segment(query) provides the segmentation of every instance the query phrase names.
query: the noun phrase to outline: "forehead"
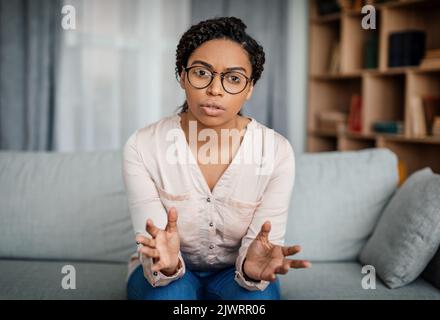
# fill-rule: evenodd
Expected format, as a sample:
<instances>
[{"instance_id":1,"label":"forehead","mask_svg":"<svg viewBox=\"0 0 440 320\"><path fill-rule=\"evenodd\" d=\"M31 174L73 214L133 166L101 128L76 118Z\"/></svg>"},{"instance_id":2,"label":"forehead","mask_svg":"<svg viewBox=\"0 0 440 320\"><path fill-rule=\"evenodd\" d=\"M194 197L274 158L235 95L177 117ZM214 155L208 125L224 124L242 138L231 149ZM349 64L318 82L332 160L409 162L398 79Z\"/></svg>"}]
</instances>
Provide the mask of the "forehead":
<instances>
[{"instance_id":1,"label":"forehead","mask_svg":"<svg viewBox=\"0 0 440 320\"><path fill-rule=\"evenodd\" d=\"M241 67L245 68L247 73L250 73L251 65L247 51L234 41L222 39L217 39L213 40L209 40L198 47L189 57L188 64L189 65L196 60L202 60L212 65L217 70L223 70L230 67Z\"/></svg>"}]
</instances>

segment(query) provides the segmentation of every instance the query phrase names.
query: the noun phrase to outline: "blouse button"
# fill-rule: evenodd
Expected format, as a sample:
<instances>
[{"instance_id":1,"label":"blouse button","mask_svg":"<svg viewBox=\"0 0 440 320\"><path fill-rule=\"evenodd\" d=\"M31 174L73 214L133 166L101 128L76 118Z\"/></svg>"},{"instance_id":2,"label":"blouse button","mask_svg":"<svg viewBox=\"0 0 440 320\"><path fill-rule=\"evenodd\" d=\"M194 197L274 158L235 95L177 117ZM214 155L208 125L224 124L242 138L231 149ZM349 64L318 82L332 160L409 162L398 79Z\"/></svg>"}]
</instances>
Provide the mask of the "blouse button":
<instances>
[{"instance_id":1,"label":"blouse button","mask_svg":"<svg viewBox=\"0 0 440 320\"><path fill-rule=\"evenodd\" d=\"M153 273L154 276L157 276L158 274L155 270Z\"/></svg>"},{"instance_id":2,"label":"blouse button","mask_svg":"<svg viewBox=\"0 0 440 320\"><path fill-rule=\"evenodd\" d=\"M208 202L212 201L211 200L209 196L206 200Z\"/></svg>"},{"instance_id":3,"label":"blouse button","mask_svg":"<svg viewBox=\"0 0 440 320\"><path fill-rule=\"evenodd\" d=\"M213 223L211 221L209 224L210 227L213 227Z\"/></svg>"},{"instance_id":4,"label":"blouse button","mask_svg":"<svg viewBox=\"0 0 440 320\"><path fill-rule=\"evenodd\" d=\"M215 248L214 247L214 245L212 244L208 247L211 249Z\"/></svg>"}]
</instances>

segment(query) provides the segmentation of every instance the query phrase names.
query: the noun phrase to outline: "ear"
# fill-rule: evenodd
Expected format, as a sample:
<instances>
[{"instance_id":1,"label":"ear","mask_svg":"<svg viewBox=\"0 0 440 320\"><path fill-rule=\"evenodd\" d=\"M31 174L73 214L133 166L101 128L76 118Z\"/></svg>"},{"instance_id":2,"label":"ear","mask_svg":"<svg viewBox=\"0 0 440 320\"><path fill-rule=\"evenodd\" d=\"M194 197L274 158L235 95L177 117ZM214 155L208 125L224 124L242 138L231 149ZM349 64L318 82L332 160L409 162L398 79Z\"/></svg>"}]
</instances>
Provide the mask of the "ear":
<instances>
[{"instance_id":1,"label":"ear","mask_svg":"<svg viewBox=\"0 0 440 320\"><path fill-rule=\"evenodd\" d=\"M253 91L254 86L253 81L252 81L249 86L248 92L246 96L246 100L249 100L251 98Z\"/></svg>"},{"instance_id":2,"label":"ear","mask_svg":"<svg viewBox=\"0 0 440 320\"><path fill-rule=\"evenodd\" d=\"M182 71L179 78L180 80L179 82L182 89L185 89L185 72L183 69Z\"/></svg>"}]
</instances>

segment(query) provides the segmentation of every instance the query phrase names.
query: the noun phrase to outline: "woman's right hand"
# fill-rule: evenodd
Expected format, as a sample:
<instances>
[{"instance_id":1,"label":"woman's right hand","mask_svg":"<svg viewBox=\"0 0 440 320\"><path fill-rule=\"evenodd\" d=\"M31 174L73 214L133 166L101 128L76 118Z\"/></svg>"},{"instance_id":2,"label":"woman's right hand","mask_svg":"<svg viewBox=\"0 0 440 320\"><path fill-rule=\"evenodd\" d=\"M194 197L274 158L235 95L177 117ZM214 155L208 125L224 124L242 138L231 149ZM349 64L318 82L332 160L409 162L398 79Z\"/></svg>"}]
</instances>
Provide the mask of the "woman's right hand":
<instances>
[{"instance_id":1,"label":"woman's right hand","mask_svg":"<svg viewBox=\"0 0 440 320\"><path fill-rule=\"evenodd\" d=\"M139 250L144 256L153 258L152 271L159 271L168 276L175 274L180 267L178 255L180 248L180 239L177 227L177 210L173 207L168 211L167 220L167 224L164 230L157 228L151 219L147 219L146 231L152 236L152 240L142 235L136 235L136 241L143 244L143 247Z\"/></svg>"}]
</instances>

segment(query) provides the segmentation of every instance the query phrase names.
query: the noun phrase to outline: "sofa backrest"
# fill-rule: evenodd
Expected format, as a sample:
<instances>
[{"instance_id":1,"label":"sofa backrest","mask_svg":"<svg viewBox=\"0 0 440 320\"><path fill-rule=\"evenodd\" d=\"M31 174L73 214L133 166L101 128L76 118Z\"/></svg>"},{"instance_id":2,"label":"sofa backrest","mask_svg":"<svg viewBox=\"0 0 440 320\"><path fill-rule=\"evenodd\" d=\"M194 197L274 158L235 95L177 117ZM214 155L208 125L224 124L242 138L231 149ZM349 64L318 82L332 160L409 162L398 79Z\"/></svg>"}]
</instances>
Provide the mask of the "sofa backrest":
<instances>
[{"instance_id":1,"label":"sofa backrest","mask_svg":"<svg viewBox=\"0 0 440 320\"><path fill-rule=\"evenodd\" d=\"M28 258L126 262L135 249L134 238L121 172L122 153L118 151L80 153L49 153L13 152L1 151L0 156L0 258ZM352 152L332 152L299 155L296 159L296 175L286 234L286 244L300 244L304 250L297 256L317 261L355 260L362 247L371 233L384 207L397 187L398 176L396 155L386 149L372 149Z\"/></svg>"},{"instance_id":2,"label":"sofa backrest","mask_svg":"<svg viewBox=\"0 0 440 320\"><path fill-rule=\"evenodd\" d=\"M371 235L378 220L384 208L397 188L398 184L398 168L396 155L388 149L380 148L346 152L327 152L310 154L306 153L296 158L296 168L295 183L289 213L285 242L290 245L299 244L302 248L302 252L292 257L308 259L315 261L355 261L367 239Z\"/></svg>"},{"instance_id":3,"label":"sofa backrest","mask_svg":"<svg viewBox=\"0 0 440 320\"><path fill-rule=\"evenodd\" d=\"M133 232L121 173L121 161L122 153L118 151L74 153L15 152L3 151L0 154L0 258L25 258L127 262L130 254L136 251Z\"/></svg>"}]
</instances>

